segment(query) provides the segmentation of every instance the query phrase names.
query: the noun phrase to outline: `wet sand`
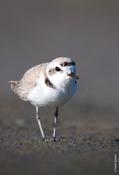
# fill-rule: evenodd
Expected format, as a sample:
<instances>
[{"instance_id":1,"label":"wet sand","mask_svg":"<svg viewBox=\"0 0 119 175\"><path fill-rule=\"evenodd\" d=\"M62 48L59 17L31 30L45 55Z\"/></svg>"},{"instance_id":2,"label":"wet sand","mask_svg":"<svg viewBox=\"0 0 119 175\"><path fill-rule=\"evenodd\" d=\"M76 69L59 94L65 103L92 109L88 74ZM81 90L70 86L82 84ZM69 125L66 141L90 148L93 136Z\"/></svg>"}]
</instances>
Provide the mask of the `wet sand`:
<instances>
[{"instance_id":1,"label":"wet sand","mask_svg":"<svg viewBox=\"0 0 119 175\"><path fill-rule=\"evenodd\" d=\"M94 111L92 107L83 106L79 108L77 105L72 105L70 104L63 107L60 111L60 117L58 122L57 131L58 136L56 142L50 140L52 133L52 125L53 117L52 117L53 110L49 109L45 110L44 109L40 110L41 117L44 129L46 133L49 140L45 141L42 141L40 133L35 117L35 112L31 105L24 103L19 100L16 101L4 101L0 106L1 113L0 118L0 174L4 175L9 174L15 175L24 174L54 174L52 175L61 174L113 174L114 164L114 154L119 155L119 142L118 138L119 134L119 129L117 123L118 115L114 111L104 110Z\"/></svg>"}]
</instances>

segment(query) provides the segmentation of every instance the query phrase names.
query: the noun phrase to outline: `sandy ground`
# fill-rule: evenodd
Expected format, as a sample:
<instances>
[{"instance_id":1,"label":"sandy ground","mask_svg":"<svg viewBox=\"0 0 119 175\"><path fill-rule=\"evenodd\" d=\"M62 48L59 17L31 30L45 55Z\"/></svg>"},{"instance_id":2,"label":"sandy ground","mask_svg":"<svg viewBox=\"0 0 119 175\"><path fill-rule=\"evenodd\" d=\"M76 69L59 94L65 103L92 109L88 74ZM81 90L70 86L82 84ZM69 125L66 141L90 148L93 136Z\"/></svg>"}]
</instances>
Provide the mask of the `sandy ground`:
<instances>
[{"instance_id":1,"label":"sandy ground","mask_svg":"<svg viewBox=\"0 0 119 175\"><path fill-rule=\"evenodd\" d=\"M45 142L41 140L41 135L37 123L35 119L35 112L31 105L24 103L19 100L15 101L9 101L4 101L0 106L1 113L0 116L0 174L3 175L10 174L14 175L24 174L22 175L31 174L51 174L55 175L68 174L113 174L114 168L114 154L117 154L118 161L119 163L119 142L118 138L119 134L118 121L119 120L118 115L113 111L107 108L103 109L100 108L95 110L88 106L81 106L73 105L69 104L63 107L60 111L60 115L57 128L57 133L58 137L56 142L50 141L52 133L53 110L49 109L45 110L45 109L40 110L40 114L42 119L43 126L45 130L47 137L49 140Z\"/></svg>"},{"instance_id":2,"label":"sandy ground","mask_svg":"<svg viewBox=\"0 0 119 175\"><path fill-rule=\"evenodd\" d=\"M77 175L91 175L110 175L114 174L114 162L116 162L117 170L119 173L119 112L115 111L115 107L118 111L119 101L119 48L118 50L119 42L119 1L109 0L98 1L90 0L82 0L76 1L62 0L40 1L20 0L16 1L12 0L0 1L0 92L0 175L33 175L49 175L62 175L66 174ZM57 133L58 137L57 142L48 141L46 142L41 141L41 135L35 117L35 112L32 106L21 101L16 97L15 99L8 85L8 80L15 80L20 79L23 74L27 69L40 63L49 61L58 56L68 56L75 59L78 66L78 70L80 77L80 91L75 97L77 103L76 105L69 103L60 110L60 115L57 128ZM43 127L49 140L53 130L52 126L53 120L53 110L49 109L45 110L43 108L40 112ZM114 155L117 155L117 160L114 160Z\"/></svg>"}]
</instances>

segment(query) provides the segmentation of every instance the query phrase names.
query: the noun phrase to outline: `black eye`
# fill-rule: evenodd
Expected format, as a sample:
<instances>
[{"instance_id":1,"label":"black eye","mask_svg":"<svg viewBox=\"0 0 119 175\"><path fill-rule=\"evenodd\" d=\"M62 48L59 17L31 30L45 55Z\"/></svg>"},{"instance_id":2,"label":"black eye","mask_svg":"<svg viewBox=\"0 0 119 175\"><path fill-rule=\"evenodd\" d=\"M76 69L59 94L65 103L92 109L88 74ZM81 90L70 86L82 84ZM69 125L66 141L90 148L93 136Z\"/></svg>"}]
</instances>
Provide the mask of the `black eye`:
<instances>
[{"instance_id":1,"label":"black eye","mask_svg":"<svg viewBox=\"0 0 119 175\"><path fill-rule=\"evenodd\" d=\"M55 70L59 72L60 71L62 70L58 67L55 67Z\"/></svg>"}]
</instances>

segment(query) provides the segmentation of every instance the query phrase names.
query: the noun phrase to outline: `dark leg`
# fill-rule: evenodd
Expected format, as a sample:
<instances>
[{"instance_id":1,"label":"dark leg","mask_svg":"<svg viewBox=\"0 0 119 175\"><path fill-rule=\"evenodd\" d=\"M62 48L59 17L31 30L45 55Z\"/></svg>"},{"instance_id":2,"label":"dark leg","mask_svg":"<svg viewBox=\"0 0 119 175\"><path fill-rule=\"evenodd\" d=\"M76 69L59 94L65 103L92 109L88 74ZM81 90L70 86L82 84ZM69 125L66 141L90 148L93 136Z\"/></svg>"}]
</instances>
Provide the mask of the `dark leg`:
<instances>
[{"instance_id":1,"label":"dark leg","mask_svg":"<svg viewBox=\"0 0 119 175\"><path fill-rule=\"evenodd\" d=\"M56 127L58 115L59 109L57 106L54 116L55 114L54 120L54 124L53 135L54 141L56 138Z\"/></svg>"}]
</instances>

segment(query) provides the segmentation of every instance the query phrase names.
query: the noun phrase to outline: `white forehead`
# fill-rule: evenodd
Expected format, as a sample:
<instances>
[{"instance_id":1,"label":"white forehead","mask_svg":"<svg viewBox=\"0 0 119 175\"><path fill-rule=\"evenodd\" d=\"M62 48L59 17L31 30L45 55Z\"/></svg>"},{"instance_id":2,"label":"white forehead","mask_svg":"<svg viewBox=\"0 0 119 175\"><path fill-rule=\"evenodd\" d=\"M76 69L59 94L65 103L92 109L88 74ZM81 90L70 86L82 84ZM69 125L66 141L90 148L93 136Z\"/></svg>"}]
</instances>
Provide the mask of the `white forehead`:
<instances>
[{"instance_id":1,"label":"white forehead","mask_svg":"<svg viewBox=\"0 0 119 175\"><path fill-rule=\"evenodd\" d=\"M56 58L52 61L49 63L48 68L48 69L52 69L51 70L55 68L57 66L61 68L61 70L65 71L63 72L70 71L76 72L76 66L74 61L73 60L73 59L66 57L59 57L57 58Z\"/></svg>"}]
</instances>

